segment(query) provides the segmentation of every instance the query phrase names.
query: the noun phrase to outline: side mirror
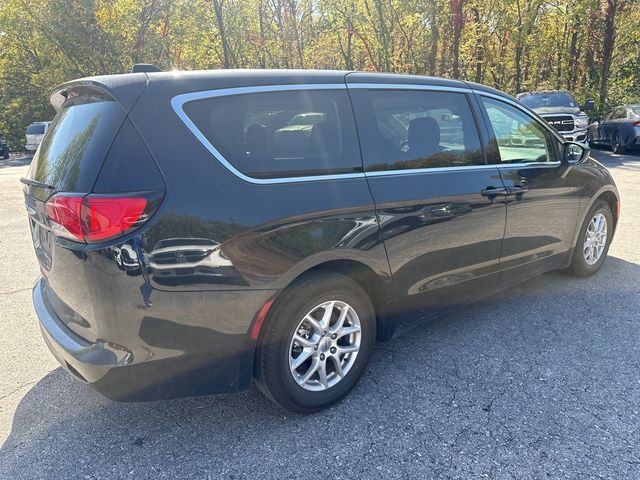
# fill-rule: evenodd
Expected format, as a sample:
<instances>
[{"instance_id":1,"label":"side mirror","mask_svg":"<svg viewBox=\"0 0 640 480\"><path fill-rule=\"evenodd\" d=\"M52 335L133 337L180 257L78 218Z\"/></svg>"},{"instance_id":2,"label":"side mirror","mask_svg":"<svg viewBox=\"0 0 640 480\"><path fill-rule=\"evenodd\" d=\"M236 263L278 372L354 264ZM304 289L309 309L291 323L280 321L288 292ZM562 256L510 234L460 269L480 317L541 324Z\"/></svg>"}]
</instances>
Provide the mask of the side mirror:
<instances>
[{"instance_id":1,"label":"side mirror","mask_svg":"<svg viewBox=\"0 0 640 480\"><path fill-rule=\"evenodd\" d=\"M573 142L565 142L562 146L562 164L573 164L581 162L589 156L590 149L580 144Z\"/></svg>"},{"instance_id":2,"label":"side mirror","mask_svg":"<svg viewBox=\"0 0 640 480\"><path fill-rule=\"evenodd\" d=\"M595 108L595 101L592 99L587 99L584 104L581 108L581 110L586 111L591 110Z\"/></svg>"}]
</instances>

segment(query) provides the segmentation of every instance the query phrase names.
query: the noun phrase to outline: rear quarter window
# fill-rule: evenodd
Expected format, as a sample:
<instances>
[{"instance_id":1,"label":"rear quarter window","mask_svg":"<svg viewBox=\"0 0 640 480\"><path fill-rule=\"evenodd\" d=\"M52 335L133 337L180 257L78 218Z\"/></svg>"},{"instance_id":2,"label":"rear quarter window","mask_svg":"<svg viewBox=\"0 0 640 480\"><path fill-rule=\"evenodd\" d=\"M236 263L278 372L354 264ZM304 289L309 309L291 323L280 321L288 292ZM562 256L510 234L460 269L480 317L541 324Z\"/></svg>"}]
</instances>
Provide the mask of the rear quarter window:
<instances>
[{"instance_id":1,"label":"rear quarter window","mask_svg":"<svg viewBox=\"0 0 640 480\"><path fill-rule=\"evenodd\" d=\"M88 101L76 97L62 108L50 125L31 166L29 177L54 186L57 191L68 191L89 192L93 186L102 163L115 136L125 117L125 113L117 102L108 100Z\"/></svg>"},{"instance_id":2,"label":"rear quarter window","mask_svg":"<svg viewBox=\"0 0 640 480\"><path fill-rule=\"evenodd\" d=\"M279 178L361 172L362 168L354 121L346 91L332 90L296 90L220 96L188 102L182 108L197 128L233 167L243 174L255 178Z\"/></svg>"}]
</instances>

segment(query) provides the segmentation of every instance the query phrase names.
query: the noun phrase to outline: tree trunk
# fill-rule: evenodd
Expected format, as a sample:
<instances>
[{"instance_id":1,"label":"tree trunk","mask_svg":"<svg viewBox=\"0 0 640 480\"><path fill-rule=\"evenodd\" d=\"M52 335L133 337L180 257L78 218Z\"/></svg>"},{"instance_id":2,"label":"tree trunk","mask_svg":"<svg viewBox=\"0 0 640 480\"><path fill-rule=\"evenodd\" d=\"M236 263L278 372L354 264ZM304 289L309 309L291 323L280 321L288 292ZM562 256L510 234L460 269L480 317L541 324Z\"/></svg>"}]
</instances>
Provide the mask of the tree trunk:
<instances>
[{"instance_id":1,"label":"tree trunk","mask_svg":"<svg viewBox=\"0 0 640 480\"><path fill-rule=\"evenodd\" d=\"M607 100L608 86L608 80L615 40L616 31L615 22L615 18L618 6L618 0L605 0L605 7L604 12L605 16L603 45L602 50L602 63L600 75L599 96L600 106L604 106Z\"/></svg>"},{"instance_id":2,"label":"tree trunk","mask_svg":"<svg viewBox=\"0 0 640 480\"><path fill-rule=\"evenodd\" d=\"M226 36L224 19L223 14L223 10L224 0L212 0L212 2L216 18L216 21L220 36L223 52L223 67L226 69L231 68L231 58L229 46L228 41Z\"/></svg>"},{"instance_id":3,"label":"tree trunk","mask_svg":"<svg viewBox=\"0 0 640 480\"><path fill-rule=\"evenodd\" d=\"M475 7L471 10L473 15L475 23L475 33L476 37L475 42L475 70L474 81L477 83L482 83L483 75L484 47L483 42L482 27L480 23L480 14L478 8Z\"/></svg>"},{"instance_id":4,"label":"tree trunk","mask_svg":"<svg viewBox=\"0 0 640 480\"><path fill-rule=\"evenodd\" d=\"M452 27L453 31L452 40L452 74L453 78L459 78L460 74L459 65L459 55L460 39L464 21L463 16L463 10L464 0L450 0L451 9Z\"/></svg>"},{"instance_id":5,"label":"tree trunk","mask_svg":"<svg viewBox=\"0 0 640 480\"><path fill-rule=\"evenodd\" d=\"M429 21L429 25L431 30L429 49L426 64L426 70L429 75L436 75L438 47L439 39L439 32L437 23L436 8L436 4L431 4L431 13Z\"/></svg>"}]
</instances>

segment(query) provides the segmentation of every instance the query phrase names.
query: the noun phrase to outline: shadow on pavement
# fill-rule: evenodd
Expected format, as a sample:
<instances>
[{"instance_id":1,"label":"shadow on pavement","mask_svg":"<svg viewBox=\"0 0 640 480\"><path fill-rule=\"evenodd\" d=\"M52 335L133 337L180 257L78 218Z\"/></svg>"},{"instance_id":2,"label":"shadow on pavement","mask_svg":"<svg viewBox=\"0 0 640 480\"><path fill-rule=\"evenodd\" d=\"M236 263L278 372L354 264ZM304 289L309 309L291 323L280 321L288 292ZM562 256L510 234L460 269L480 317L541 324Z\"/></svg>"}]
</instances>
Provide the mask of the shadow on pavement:
<instances>
[{"instance_id":1,"label":"shadow on pavement","mask_svg":"<svg viewBox=\"0 0 640 480\"><path fill-rule=\"evenodd\" d=\"M276 408L254 389L237 396L215 396L171 401L125 404L108 401L58 368L45 377L24 396L15 413L11 434L0 451L0 478L22 478L26 471L40 478L61 478L70 473L75 478L122 478L135 472L136 478L217 478L248 473L285 478L304 478L300 465L321 465L315 476L344 476L343 463L350 466L356 478L380 477L379 465L395 469L393 479L449 473L472 479L471 473L490 472L495 461L514 474L530 478L589 468L604 475L598 461L624 478L633 464L620 461L625 445L637 445L638 408L640 389L637 379L640 348L637 338L640 265L610 257L599 274L587 279L574 279L557 272L545 275L478 303L444 314L407 333L377 347L369 370L357 388L339 406L312 416L291 415ZM565 470L554 470L559 463Z\"/></svg>"},{"instance_id":2,"label":"shadow on pavement","mask_svg":"<svg viewBox=\"0 0 640 480\"><path fill-rule=\"evenodd\" d=\"M8 159L0 159L0 169L12 167L16 167L28 165L30 164L33 157L31 156L21 157L12 157Z\"/></svg>"},{"instance_id":3,"label":"shadow on pavement","mask_svg":"<svg viewBox=\"0 0 640 480\"><path fill-rule=\"evenodd\" d=\"M630 150L622 154L615 154L605 147L591 148L591 156L608 167L619 167L630 166L634 168L640 167L640 149Z\"/></svg>"}]
</instances>

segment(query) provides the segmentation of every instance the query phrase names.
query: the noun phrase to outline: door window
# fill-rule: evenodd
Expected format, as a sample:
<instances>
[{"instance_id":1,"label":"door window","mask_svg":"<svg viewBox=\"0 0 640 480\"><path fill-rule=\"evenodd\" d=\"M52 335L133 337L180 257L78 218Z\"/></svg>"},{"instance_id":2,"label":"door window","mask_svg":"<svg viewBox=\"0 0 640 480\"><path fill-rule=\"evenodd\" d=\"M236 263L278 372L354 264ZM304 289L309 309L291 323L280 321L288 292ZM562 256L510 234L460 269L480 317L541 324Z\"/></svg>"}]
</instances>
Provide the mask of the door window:
<instances>
[{"instance_id":1,"label":"door window","mask_svg":"<svg viewBox=\"0 0 640 480\"><path fill-rule=\"evenodd\" d=\"M522 111L504 102L481 96L481 100L485 108L499 151L501 162L508 163L555 162L558 158L555 146L557 142L554 136L535 119Z\"/></svg>"},{"instance_id":2,"label":"door window","mask_svg":"<svg viewBox=\"0 0 640 480\"><path fill-rule=\"evenodd\" d=\"M382 171L478 165L485 163L477 128L472 112L465 94L458 93L414 90L386 90L354 91L357 117L366 171Z\"/></svg>"}]
</instances>

